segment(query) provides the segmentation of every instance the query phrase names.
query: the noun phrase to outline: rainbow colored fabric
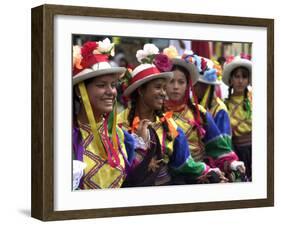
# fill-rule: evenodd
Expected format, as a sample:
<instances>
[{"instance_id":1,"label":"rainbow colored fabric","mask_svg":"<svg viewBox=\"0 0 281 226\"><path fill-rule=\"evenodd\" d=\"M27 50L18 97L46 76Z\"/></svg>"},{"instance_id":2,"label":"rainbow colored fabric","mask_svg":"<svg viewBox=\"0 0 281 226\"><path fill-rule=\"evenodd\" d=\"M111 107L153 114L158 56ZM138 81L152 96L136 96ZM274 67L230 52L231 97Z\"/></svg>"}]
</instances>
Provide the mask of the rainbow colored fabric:
<instances>
[{"instance_id":1,"label":"rainbow colored fabric","mask_svg":"<svg viewBox=\"0 0 281 226\"><path fill-rule=\"evenodd\" d=\"M79 123L79 127L73 127L73 159L82 161L87 164L83 177L79 184L80 189L88 189L111 188L117 188L121 187L125 179L126 175L126 171L133 159L135 154L134 153L135 146L134 145L134 140L130 134L124 131L119 128L117 128L118 143L119 151L118 155L120 160L120 165L116 167L110 166L107 160L107 156L105 152L101 150L96 150L93 137L89 124ZM99 134L101 134L101 138L103 145L107 144L104 142L104 129L102 124L98 123Z\"/></svg>"},{"instance_id":2,"label":"rainbow colored fabric","mask_svg":"<svg viewBox=\"0 0 281 226\"><path fill-rule=\"evenodd\" d=\"M209 160L212 167L218 167L224 171L229 171L228 167L231 162L238 159L235 153L233 152L231 142L231 136L229 123L225 123L221 121L228 117L226 111L219 111L216 116L216 120L220 123L218 127L211 114L207 111L201 106L199 108L201 112L206 118L206 122L203 126L205 133L201 138L198 134L196 125L193 123L194 117L192 112L187 106L180 112L174 112L173 117L178 126L182 128L188 141L191 152L192 157L197 161L203 161L207 158Z\"/></svg>"},{"instance_id":3,"label":"rainbow colored fabric","mask_svg":"<svg viewBox=\"0 0 281 226\"><path fill-rule=\"evenodd\" d=\"M171 117L170 121L176 129L178 133L176 137L173 137L172 142L165 138L165 134L162 127L160 119L156 116L156 121L152 123L152 127L157 134L159 140L164 154L164 161L175 173L187 175L199 176L205 173L209 170L209 166L202 162L195 162L192 157L190 153L189 146L184 133L182 129L178 127ZM126 130L129 130L129 124L127 119L129 111L129 109L125 109L124 111L120 113L117 117L117 122L120 127Z\"/></svg>"}]
</instances>

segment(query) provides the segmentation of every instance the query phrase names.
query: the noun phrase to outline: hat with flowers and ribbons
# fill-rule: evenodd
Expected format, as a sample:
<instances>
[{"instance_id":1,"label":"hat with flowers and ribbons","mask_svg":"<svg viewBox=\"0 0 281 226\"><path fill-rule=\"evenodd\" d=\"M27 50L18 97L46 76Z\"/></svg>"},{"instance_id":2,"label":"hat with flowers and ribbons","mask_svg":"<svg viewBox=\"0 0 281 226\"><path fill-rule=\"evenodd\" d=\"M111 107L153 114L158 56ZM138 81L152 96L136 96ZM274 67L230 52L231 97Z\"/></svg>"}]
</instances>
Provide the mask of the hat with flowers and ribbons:
<instances>
[{"instance_id":1,"label":"hat with flowers and ribbons","mask_svg":"<svg viewBox=\"0 0 281 226\"><path fill-rule=\"evenodd\" d=\"M252 82L252 64L250 55L242 54L239 56L235 56L237 57L231 56L227 58L225 63L224 66L222 79L225 84L229 86L229 82L232 71L236 68L241 67L248 69L250 78L249 79L250 85Z\"/></svg>"},{"instance_id":2,"label":"hat with flowers and ribbons","mask_svg":"<svg viewBox=\"0 0 281 226\"><path fill-rule=\"evenodd\" d=\"M192 81L192 84L195 84L197 81L199 77L199 73L195 65L190 61L190 57L188 57L194 53L191 51L189 51L181 56L178 55L178 51L177 50L174 46L169 46L169 47L164 49L163 52L163 54L167 55L171 60L174 66L175 65L180 66L184 68L189 72L191 81Z\"/></svg>"},{"instance_id":3,"label":"hat with flowers and ribbons","mask_svg":"<svg viewBox=\"0 0 281 226\"><path fill-rule=\"evenodd\" d=\"M102 140L98 130L97 122L94 116L94 106L91 105L88 93L84 81L91 78L104 75L108 75L115 74L119 76L119 79L125 73L126 69L122 67L112 67L109 62L109 56L114 54L114 44L110 42L110 41L107 37L105 40L97 42L86 42L82 47L76 46L73 47L73 85L77 85L80 92L81 98L86 112L87 118L94 136L94 142L95 148L100 150L104 150L107 155L107 161L111 167L116 167L120 165L120 160L118 154L118 143L116 131L116 122L117 114L116 103L114 107L113 112L105 114L105 119L103 123L105 133L104 135L104 139ZM109 134L111 134L111 139L110 141ZM104 142L108 145L103 145Z\"/></svg>"},{"instance_id":4,"label":"hat with flowers and ribbons","mask_svg":"<svg viewBox=\"0 0 281 226\"><path fill-rule=\"evenodd\" d=\"M159 49L153 44L145 44L143 50L138 50L136 56L138 60L141 64L135 68L132 72L130 77L128 81L127 80L128 85L124 92L124 96L128 96L132 93L138 88L142 85L152 80L160 78L170 78L174 75L170 71L172 67L172 63L166 55L159 53Z\"/></svg>"},{"instance_id":5,"label":"hat with flowers and ribbons","mask_svg":"<svg viewBox=\"0 0 281 226\"><path fill-rule=\"evenodd\" d=\"M107 38L102 41L95 42L91 41L87 42L80 47L75 45L73 48L73 86L85 80L95 77L103 75L112 74L117 74L120 78L125 72L127 68L121 67L113 67L109 62L109 56L114 56L114 43L111 43L109 39Z\"/></svg>"},{"instance_id":6,"label":"hat with flowers and ribbons","mask_svg":"<svg viewBox=\"0 0 281 226\"><path fill-rule=\"evenodd\" d=\"M222 70L218 62L212 60L201 56L195 55L197 54L193 54L186 57L191 61L191 62L195 64L199 73L199 77L197 81L198 82L200 82L211 85L219 85L221 84L222 74Z\"/></svg>"}]
</instances>

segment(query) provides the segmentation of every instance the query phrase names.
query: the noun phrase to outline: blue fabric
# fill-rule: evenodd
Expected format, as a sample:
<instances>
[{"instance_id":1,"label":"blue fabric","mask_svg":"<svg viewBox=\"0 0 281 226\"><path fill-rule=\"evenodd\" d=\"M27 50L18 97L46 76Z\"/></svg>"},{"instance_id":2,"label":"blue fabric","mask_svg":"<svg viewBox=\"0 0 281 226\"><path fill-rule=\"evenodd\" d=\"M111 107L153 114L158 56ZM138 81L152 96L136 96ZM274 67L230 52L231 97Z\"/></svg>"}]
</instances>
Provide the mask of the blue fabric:
<instances>
[{"instance_id":1,"label":"blue fabric","mask_svg":"<svg viewBox=\"0 0 281 226\"><path fill-rule=\"evenodd\" d=\"M215 122L212 116L209 112L206 112L205 117L206 115L206 126L205 124L204 128L206 132L206 133L203 139L204 143L205 143L221 135L222 135Z\"/></svg>"},{"instance_id":2,"label":"blue fabric","mask_svg":"<svg viewBox=\"0 0 281 226\"><path fill-rule=\"evenodd\" d=\"M188 158L190 154L188 142L187 143L186 137L182 129L178 127L177 129L178 133L178 136L175 138L173 146L173 153L170 159L170 166L173 168L177 168L184 164Z\"/></svg>"},{"instance_id":3,"label":"blue fabric","mask_svg":"<svg viewBox=\"0 0 281 226\"><path fill-rule=\"evenodd\" d=\"M226 134L230 136L231 136L231 128L230 121L228 113L224 110L223 109L219 111L216 115L214 119L215 122L218 128L222 134Z\"/></svg>"},{"instance_id":4,"label":"blue fabric","mask_svg":"<svg viewBox=\"0 0 281 226\"><path fill-rule=\"evenodd\" d=\"M128 157L128 162L131 164L135 156L135 141L132 135L125 130L122 129L122 130L124 134L124 142L126 150Z\"/></svg>"}]
</instances>

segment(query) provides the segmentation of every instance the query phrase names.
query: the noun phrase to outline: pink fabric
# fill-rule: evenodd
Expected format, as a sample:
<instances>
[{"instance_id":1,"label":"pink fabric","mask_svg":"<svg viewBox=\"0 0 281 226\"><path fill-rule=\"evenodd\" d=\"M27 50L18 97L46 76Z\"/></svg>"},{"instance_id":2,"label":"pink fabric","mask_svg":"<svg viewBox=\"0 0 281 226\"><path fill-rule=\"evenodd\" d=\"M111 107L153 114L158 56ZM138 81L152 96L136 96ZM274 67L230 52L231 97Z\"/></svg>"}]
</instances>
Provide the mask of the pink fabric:
<instances>
[{"instance_id":1,"label":"pink fabric","mask_svg":"<svg viewBox=\"0 0 281 226\"><path fill-rule=\"evenodd\" d=\"M234 151L231 152L225 156L219 158L215 160L214 161L215 166L220 168L221 170L225 172L230 171L230 167L229 169L231 162L232 162L236 160L237 161L239 160L237 155L236 155Z\"/></svg>"}]
</instances>

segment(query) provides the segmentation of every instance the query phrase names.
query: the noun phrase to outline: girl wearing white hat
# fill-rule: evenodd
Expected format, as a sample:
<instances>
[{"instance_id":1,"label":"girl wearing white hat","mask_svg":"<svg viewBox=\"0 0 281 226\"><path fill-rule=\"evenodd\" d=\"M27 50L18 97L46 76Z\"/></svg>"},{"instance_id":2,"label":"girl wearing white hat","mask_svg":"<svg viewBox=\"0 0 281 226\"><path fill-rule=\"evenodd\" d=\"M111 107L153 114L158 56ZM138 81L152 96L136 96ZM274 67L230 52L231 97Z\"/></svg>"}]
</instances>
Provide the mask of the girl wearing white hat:
<instances>
[{"instance_id":1,"label":"girl wearing white hat","mask_svg":"<svg viewBox=\"0 0 281 226\"><path fill-rule=\"evenodd\" d=\"M109 63L108 58L113 49L113 45L107 38L103 41L97 42L87 42L81 47L75 46L73 50L73 86L74 106L75 106L73 118L73 189L117 188L122 186L136 147L146 148L142 139L135 135L134 137L116 126L116 104L115 104L117 92L116 87L117 80L124 74L126 68L118 67L112 67ZM146 128L142 127L139 132L146 140Z\"/></svg>"},{"instance_id":2,"label":"girl wearing white hat","mask_svg":"<svg viewBox=\"0 0 281 226\"><path fill-rule=\"evenodd\" d=\"M236 152L240 159L245 162L247 176L251 181L252 173L252 138L251 134L252 130L252 99L251 94L248 89L248 86L251 85L252 67L252 62L247 59L243 59L239 57L235 57L228 60L224 67L223 76L223 82L229 86L229 92L228 97L225 101L229 111L231 123L232 131L232 141Z\"/></svg>"},{"instance_id":3,"label":"girl wearing white hat","mask_svg":"<svg viewBox=\"0 0 281 226\"><path fill-rule=\"evenodd\" d=\"M243 162L238 161L238 157L232 150L231 146L230 123L228 123L228 127L225 125L226 130L228 128L228 133L223 133L217 126L211 114L207 111L202 106L197 104L197 99L191 84L197 84L208 79L211 80L213 75L209 74L204 76L200 75L197 66L201 64L201 60L204 59L192 54L194 53L185 54L181 57L178 56L176 50L173 50L173 47L169 47L163 51L172 59L174 76L167 85L167 94L169 98L165 104L166 110L173 111L173 118L175 121L183 130L189 143L189 147L193 158L197 161L207 161L213 167L218 167L225 172L227 176L232 182L234 180L232 171L244 172ZM222 120L221 124L224 125L224 114L221 113L219 120ZM192 103L190 96L191 89L192 91L195 103ZM215 84L214 80L211 82Z\"/></svg>"},{"instance_id":4,"label":"girl wearing white hat","mask_svg":"<svg viewBox=\"0 0 281 226\"><path fill-rule=\"evenodd\" d=\"M138 129L140 119L148 119L149 127L150 147L146 152L144 151L137 153L137 160L134 164L134 169L132 174L128 176L128 186L134 186L163 185L185 183L187 182L181 178L190 178L193 183L199 182L197 180L200 176L213 178L218 183L222 174L218 168L213 169L203 162L195 162L190 154L188 143L182 130L175 123L170 112L163 114L162 110L165 98L165 88L167 81L173 76L173 72L168 72L171 68L171 64L167 56L160 54L158 48L152 44L145 44L144 49L137 52L137 58L142 64L136 67L132 73L132 77L128 82L128 86L123 95L130 96L132 106L118 115L118 122L131 133Z\"/></svg>"}]
</instances>

